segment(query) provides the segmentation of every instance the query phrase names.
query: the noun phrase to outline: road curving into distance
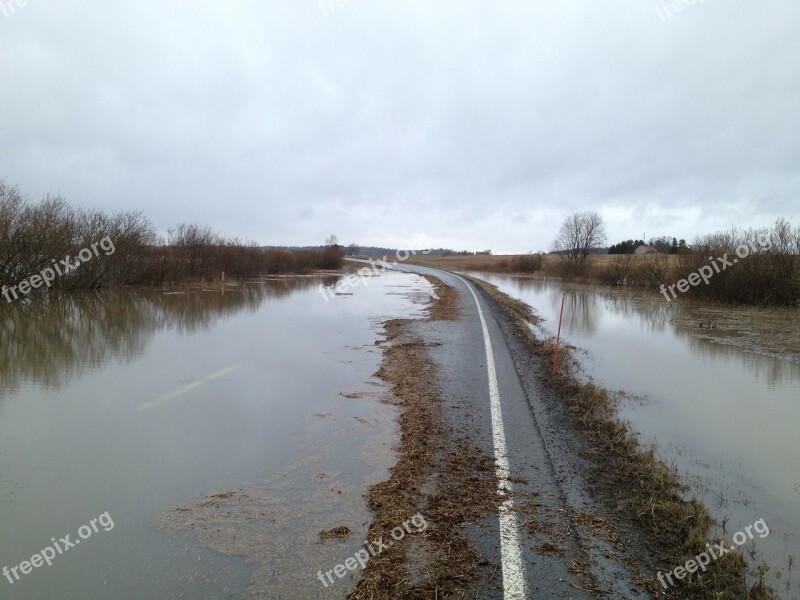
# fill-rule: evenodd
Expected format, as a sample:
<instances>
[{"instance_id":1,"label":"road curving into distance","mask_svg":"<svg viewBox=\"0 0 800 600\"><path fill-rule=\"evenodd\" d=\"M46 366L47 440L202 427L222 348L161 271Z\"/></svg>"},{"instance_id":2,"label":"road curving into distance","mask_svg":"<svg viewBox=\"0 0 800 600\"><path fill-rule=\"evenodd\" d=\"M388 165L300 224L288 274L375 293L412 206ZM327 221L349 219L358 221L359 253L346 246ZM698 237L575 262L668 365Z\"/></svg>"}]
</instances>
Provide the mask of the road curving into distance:
<instances>
[{"instance_id":1,"label":"road curving into distance","mask_svg":"<svg viewBox=\"0 0 800 600\"><path fill-rule=\"evenodd\" d=\"M455 431L494 459L499 494L503 494L495 519L466 530L482 558L499 567L493 576L484 573L479 596L485 598L583 599L604 597L625 598L651 598L636 582L637 574L630 569L638 549L635 540L622 541L610 526L614 516L606 513L590 494L589 464L580 454L587 448L570 427L560 404L542 384L538 365L525 345L518 340L502 310L481 289L458 275L417 265L393 264L391 269L433 277L457 291L461 309L456 320L415 323L415 333L423 340L436 367L436 382L443 399L443 419Z\"/></svg>"}]
</instances>

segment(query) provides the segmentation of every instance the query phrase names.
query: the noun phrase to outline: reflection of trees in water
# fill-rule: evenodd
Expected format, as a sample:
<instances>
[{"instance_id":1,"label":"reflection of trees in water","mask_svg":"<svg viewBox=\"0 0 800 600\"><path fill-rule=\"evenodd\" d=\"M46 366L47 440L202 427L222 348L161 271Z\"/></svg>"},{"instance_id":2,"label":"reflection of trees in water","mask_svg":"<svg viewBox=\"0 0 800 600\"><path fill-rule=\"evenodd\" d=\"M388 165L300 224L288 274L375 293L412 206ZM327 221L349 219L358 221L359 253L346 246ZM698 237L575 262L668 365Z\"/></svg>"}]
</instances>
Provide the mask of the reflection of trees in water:
<instances>
[{"instance_id":1,"label":"reflection of trees in water","mask_svg":"<svg viewBox=\"0 0 800 600\"><path fill-rule=\"evenodd\" d=\"M629 319L634 315L649 332L660 333L671 329L675 306L647 296L634 296L618 293L604 293L603 289L579 284L574 284L557 281L530 279L508 279L521 292L536 293L547 292L548 301L557 320L560 308L562 290L567 290L564 312L564 326L567 331L579 331L589 336L596 334L599 321L604 311L621 319Z\"/></svg>"},{"instance_id":2,"label":"reflection of trees in water","mask_svg":"<svg viewBox=\"0 0 800 600\"><path fill-rule=\"evenodd\" d=\"M771 384L778 385L791 379L800 377L800 366L778 358L750 351L745 344L736 344L736 334L689 328L680 323L702 323L715 318L702 312L697 313L697 306L689 303L667 303L660 298L619 296L609 298L609 310L613 307L621 314L635 313L642 322L650 326L650 331L669 331L679 338L688 341L692 353L721 360L730 364L735 360L759 378L763 378ZM716 335L719 339L713 340Z\"/></svg>"},{"instance_id":3,"label":"reflection of trees in water","mask_svg":"<svg viewBox=\"0 0 800 600\"><path fill-rule=\"evenodd\" d=\"M757 377L777 387L789 381L800 379L800 366L778 358L755 353L736 343L735 337L716 341L710 337L718 334L721 338L725 333L716 334L707 330L691 330L676 324L685 321L700 322L710 317L694 314L692 305L684 303L668 303L660 297L612 292L602 295L603 307L598 304L602 288L595 290L589 287L555 281L515 278L506 278L506 282L527 296L546 292L547 300L557 318L560 307L562 289L566 286L567 292L564 314L564 326L568 332L573 326L589 335L595 333L602 307L621 320L635 317L651 333L657 334L670 333L688 341L690 351L700 356L705 356L724 361L732 365L739 364ZM666 339L665 344L674 343Z\"/></svg>"},{"instance_id":4,"label":"reflection of trees in water","mask_svg":"<svg viewBox=\"0 0 800 600\"><path fill-rule=\"evenodd\" d=\"M567 332L577 331L590 337L596 333L599 313L598 298L590 293L567 291L564 306L563 330ZM557 293L551 296L551 302L554 306L557 314L560 309L562 295Z\"/></svg>"},{"instance_id":5,"label":"reflection of trees in water","mask_svg":"<svg viewBox=\"0 0 800 600\"><path fill-rule=\"evenodd\" d=\"M677 302L667 303L661 296L645 294L633 294L560 281L502 276L494 276L489 280L516 292L518 297L529 298L543 297L552 309L556 322L550 326L555 333L563 288L567 290L562 332L577 331L591 335L596 332L598 321L603 309L621 321L636 318L651 334L673 334L682 340L688 340L688 350L692 355L711 357L725 362L733 368L738 364L772 386L779 386L800 379L800 365L774 356L759 354L749 351L744 343L737 343L737 333L704 329L687 328L680 323L699 323L716 320L714 316L697 311L697 307L688 303ZM665 347L677 343L671 338L664 338ZM746 336L748 330L746 325L740 334ZM602 298L603 305L598 304Z\"/></svg>"},{"instance_id":6,"label":"reflection of trees in water","mask_svg":"<svg viewBox=\"0 0 800 600\"><path fill-rule=\"evenodd\" d=\"M777 357L752 352L737 344L731 339L724 342L716 341L712 338L700 337L695 332L682 328L676 328L676 332L680 338L688 339L692 351L697 354L723 360L732 367L736 358L743 368L752 373L758 378L767 381L771 386L779 387L800 379L800 365L795 364Z\"/></svg>"},{"instance_id":7,"label":"reflection of trees in water","mask_svg":"<svg viewBox=\"0 0 800 600\"><path fill-rule=\"evenodd\" d=\"M651 298L616 294L605 294L604 299L606 309L613 315L626 318L634 314L649 333L661 333L672 330L672 324L678 305L670 305L664 301Z\"/></svg>"},{"instance_id":8,"label":"reflection of trees in water","mask_svg":"<svg viewBox=\"0 0 800 600\"><path fill-rule=\"evenodd\" d=\"M234 289L201 291L165 295L158 290L127 290L67 295L29 304L15 303L1 308L0 334L4 341L0 351L0 393L16 393L22 381L32 381L51 387L60 388L73 376L89 368L97 368L112 358L129 360L143 353L147 341L159 330L170 328L186 333L207 329L220 318L234 315L242 311L256 312L265 300L285 298L298 290L318 286L321 279L303 278L247 284Z\"/></svg>"},{"instance_id":9,"label":"reflection of trees in water","mask_svg":"<svg viewBox=\"0 0 800 600\"><path fill-rule=\"evenodd\" d=\"M567 285L562 332L581 332L591 337L596 332L600 308L598 303L599 299L590 291L571 289ZM545 280L539 280L519 278L508 278L508 282L516 287L523 296L527 293L540 293L545 290L547 297L547 302L551 307L555 316L554 329L558 324L558 318L561 307L562 293L565 288L564 283Z\"/></svg>"}]
</instances>

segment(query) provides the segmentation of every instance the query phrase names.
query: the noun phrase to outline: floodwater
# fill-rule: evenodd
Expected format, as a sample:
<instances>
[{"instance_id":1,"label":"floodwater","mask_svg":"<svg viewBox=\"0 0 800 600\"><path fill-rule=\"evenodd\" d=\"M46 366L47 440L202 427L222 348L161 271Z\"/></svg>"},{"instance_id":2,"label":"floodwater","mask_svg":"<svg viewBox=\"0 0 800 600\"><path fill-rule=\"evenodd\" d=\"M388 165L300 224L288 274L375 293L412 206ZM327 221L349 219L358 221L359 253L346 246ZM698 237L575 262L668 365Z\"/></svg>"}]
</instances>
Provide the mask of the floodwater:
<instances>
[{"instance_id":1,"label":"floodwater","mask_svg":"<svg viewBox=\"0 0 800 600\"><path fill-rule=\"evenodd\" d=\"M561 341L574 345L587 376L610 390L623 390L636 398L622 398L620 406L621 417L630 421L644 443L656 442L661 456L676 468L691 486L691 493L702 500L719 520L726 519L727 539L763 517L771 532L766 536L754 535L759 553L757 560L764 560L771 567L770 580L784 598L799 598L797 562L800 558L800 375L800 366L790 361L753 352L736 343L742 336L708 340L695 328L685 327L685 322L698 323L704 307L685 302L667 303L661 296L604 294L603 289L567 285ZM564 288L562 282L479 273L471 273L536 309L546 332L555 337Z\"/></svg>"},{"instance_id":2,"label":"floodwater","mask_svg":"<svg viewBox=\"0 0 800 600\"><path fill-rule=\"evenodd\" d=\"M87 294L45 304L9 307L2 315L0 359L0 567L11 569L45 549L68 535L75 545L26 575L25 567L0 578L0 597L10 600L52 598L83 600L177 598L231 598L344 597L359 575L355 573L325 589L315 575L345 561L361 546L370 518L362 496L367 485L385 478L395 437L394 408L378 400L388 392L373 375L381 361L380 322L387 318L418 316L431 287L416 275L387 272L327 302L318 291L321 279L307 278L255 282L233 287L166 293L154 290ZM354 534L344 541L319 544L319 531L347 525ZM227 507L227 514L207 514L225 498L246 498L251 506ZM224 532L235 544L218 544L210 532ZM192 506L204 507L206 514L192 514ZM170 517L185 514L182 524Z\"/></svg>"}]
</instances>

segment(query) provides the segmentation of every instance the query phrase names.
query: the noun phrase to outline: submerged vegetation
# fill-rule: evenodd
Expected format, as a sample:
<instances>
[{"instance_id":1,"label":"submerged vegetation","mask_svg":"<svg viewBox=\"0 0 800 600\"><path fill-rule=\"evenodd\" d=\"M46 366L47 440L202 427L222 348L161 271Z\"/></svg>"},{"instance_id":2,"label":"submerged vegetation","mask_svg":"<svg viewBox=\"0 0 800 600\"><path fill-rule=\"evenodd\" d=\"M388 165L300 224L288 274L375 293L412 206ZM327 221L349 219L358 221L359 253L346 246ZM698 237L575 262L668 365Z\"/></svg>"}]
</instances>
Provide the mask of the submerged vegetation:
<instances>
[{"instance_id":1,"label":"submerged vegetation","mask_svg":"<svg viewBox=\"0 0 800 600\"><path fill-rule=\"evenodd\" d=\"M83 250L108 237L114 249L53 280L49 287L56 290L71 290L159 284L187 281L218 280L222 277L251 278L269 274L306 273L320 269L338 269L343 263L343 254L335 244L321 251L294 251L260 247L254 242L225 237L204 226L185 223L170 229L166 239L161 238L150 221L139 211L108 214L102 211L76 208L59 196L48 196L38 203L29 202L17 187L0 180L0 284L11 286L51 267L59 261L73 259Z\"/></svg>"}]
</instances>

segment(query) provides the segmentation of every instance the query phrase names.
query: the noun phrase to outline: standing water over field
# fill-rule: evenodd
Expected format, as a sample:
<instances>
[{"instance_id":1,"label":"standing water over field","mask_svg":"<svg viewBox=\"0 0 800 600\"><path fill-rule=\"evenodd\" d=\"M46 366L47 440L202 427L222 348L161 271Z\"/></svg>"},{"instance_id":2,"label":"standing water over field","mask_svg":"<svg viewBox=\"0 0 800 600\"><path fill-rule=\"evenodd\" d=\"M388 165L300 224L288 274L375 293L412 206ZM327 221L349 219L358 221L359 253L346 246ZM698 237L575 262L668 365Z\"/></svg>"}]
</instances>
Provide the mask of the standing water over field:
<instances>
[{"instance_id":1,"label":"standing water over field","mask_svg":"<svg viewBox=\"0 0 800 600\"><path fill-rule=\"evenodd\" d=\"M590 378L610 390L622 390L641 399L623 401L620 406L621 417L630 421L644 443L656 442L662 457L675 466L692 487L692 492L721 520L727 518L727 539L763 517L771 531L767 537L754 536L760 553L755 560L764 560L771 568L770 579L783 598L799 598L800 519L800 366L789 361L749 351L736 344L738 339L707 339L697 334L714 325L702 310L694 314L692 303L668 303L660 296L603 295L589 286L567 286L561 340L587 352L577 354ZM500 290L529 304L544 321L543 328L555 336L564 286L562 282L475 273L476 277L498 286Z\"/></svg>"},{"instance_id":2,"label":"standing water over field","mask_svg":"<svg viewBox=\"0 0 800 600\"><path fill-rule=\"evenodd\" d=\"M387 318L417 316L431 288L426 280L411 274L387 273L327 302L319 292L320 279L289 279L183 292L130 291L74 296L47 304L11 306L2 316L3 345L0 351L0 567L8 567L9 576L0 578L0 597L8 600L50 598L73 600L274 597L344 597L358 573L325 589L315 573L330 569L358 550L370 518L362 497L366 485L385 478L395 434L394 409L378 400L387 391L373 375L381 359L379 322ZM348 526L353 538L328 544L318 544L319 531ZM46 564L25 565L36 554L56 544L62 552Z\"/></svg>"}]
</instances>

